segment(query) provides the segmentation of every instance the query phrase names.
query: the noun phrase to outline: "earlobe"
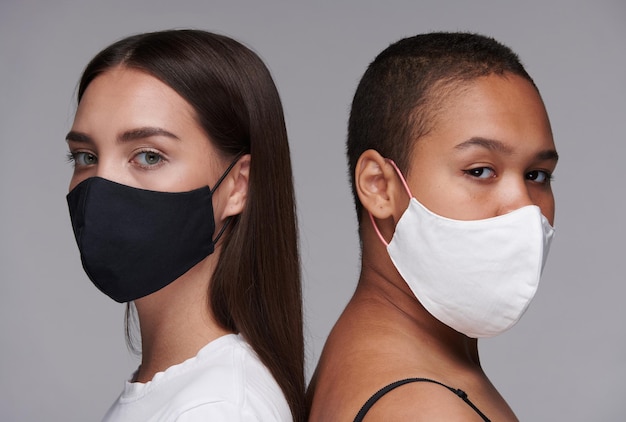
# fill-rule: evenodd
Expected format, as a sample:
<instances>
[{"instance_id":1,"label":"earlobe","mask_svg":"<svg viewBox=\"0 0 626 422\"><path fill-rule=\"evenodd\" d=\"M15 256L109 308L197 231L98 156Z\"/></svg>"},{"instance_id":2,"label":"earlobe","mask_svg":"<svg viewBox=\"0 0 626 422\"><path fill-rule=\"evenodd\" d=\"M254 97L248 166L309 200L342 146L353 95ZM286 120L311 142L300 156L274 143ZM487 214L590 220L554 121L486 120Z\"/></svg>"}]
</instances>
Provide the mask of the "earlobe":
<instances>
[{"instance_id":1,"label":"earlobe","mask_svg":"<svg viewBox=\"0 0 626 422\"><path fill-rule=\"evenodd\" d=\"M245 208L249 184L249 177L251 157L250 154L245 154L240 158L235 166L231 169L230 173L227 177L230 189L226 203L222 213L221 219L241 214Z\"/></svg>"},{"instance_id":2,"label":"earlobe","mask_svg":"<svg viewBox=\"0 0 626 422\"><path fill-rule=\"evenodd\" d=\"M396 181L395 171L391 165L376 150L367 150L360 156L355 169L355 185L357 194L362 205L368 211L377 219L385 219L392 216L394 212L395 204L393 192Z\"/></svg>"}]
</instances>

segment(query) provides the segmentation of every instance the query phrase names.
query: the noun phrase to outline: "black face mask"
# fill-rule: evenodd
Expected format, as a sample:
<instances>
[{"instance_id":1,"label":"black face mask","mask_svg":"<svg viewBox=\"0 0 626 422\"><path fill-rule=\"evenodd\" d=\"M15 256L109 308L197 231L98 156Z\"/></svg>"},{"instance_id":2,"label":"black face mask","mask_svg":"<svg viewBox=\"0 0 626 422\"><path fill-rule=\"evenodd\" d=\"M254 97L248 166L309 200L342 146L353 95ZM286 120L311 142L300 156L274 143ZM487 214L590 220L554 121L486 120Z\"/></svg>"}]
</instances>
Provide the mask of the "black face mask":
<instances>
[{"instance_id":1,"label":"black face mask","mask_svg":"<svg viewBox=\"0 0 626 422\"><path fill-rule=\"evenodd\" d=\"M158 192L134 188L97 177L86 179L75 187L67 196L67 200L74 233L80 251L83 268L93 283L104 293L117 302L127 302L143 297L159 290L178 278L214 251L215 245L226 225L222 229L214 241L213 236L215 229L212 201L212 194L232 167L233 163L220 179L213 190L206 186L192 191L177 193Z\"/></svg>"}]
</instances>

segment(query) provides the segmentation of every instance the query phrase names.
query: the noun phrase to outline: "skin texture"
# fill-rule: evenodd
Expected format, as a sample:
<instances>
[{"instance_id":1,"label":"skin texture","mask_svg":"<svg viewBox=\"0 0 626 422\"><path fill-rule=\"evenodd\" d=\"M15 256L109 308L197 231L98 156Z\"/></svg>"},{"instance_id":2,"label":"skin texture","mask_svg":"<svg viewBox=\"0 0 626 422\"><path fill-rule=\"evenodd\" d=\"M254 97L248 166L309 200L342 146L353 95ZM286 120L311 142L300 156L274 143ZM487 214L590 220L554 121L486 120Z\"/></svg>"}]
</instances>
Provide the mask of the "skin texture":
<instances>
[{"instance_id":1,"label":"skin texture","mask_svg":"<svg viewBox=\"0 0 626 422\"><path fill-rule=\"evenodd\" d=\"M230 163L219 156L208 136L197 123L193 108L171 88L149 74L133 69L117 67L97 77L88 87L78 107L72 128L67 137L71 158L74 162L74 171L70 184L70 190L87 178L97 176L133 187L166 192L184 192L208 185L212 187ZM141 327L142 349L142 362L135 381L148 382L156 373L196 355L199 349L212 340L227 333L215 321L208 305L208 294L210 279L219 258L219 243L214 252L178 279L159 291L135 301ZM217 231L223 225L227 217L241 213L246 202L250 155L241 158L215 192L213 198Z\"/></svg>"},{"instance_id":2,"label":"skin texture","mask_svg":"<svg viewBox=\"0 0 626 422\"><path fill-rule=\"evenodd\" d=\"M312 401L310 421L352 421L360 408L373 393L389 383L409 377L427 377L465 391L477 407L493 421L516 421L516 417L484 373L480 365L476 339L469 338L438 321L421 306L393 265L383 245L370 224L362 224L361 236L363 246L361 275L354 295L330 334L309 389L309 397ZM556 165L557 156L547 115L539 94L529 81L514 75L492 75L468 82L445 99L431 131L416 143L406 179L412 194L431 211L446 217L463 220L481 219L501 215L530 204L538 205L552 224L554 217L554 201L549 178ZM365 421L419 420L480 421L480 417L460 399L443 387L428 383L406 384L384 396L367 414ZM368 150L360 157L355 174L357 192L366 212L372 213L384 239L391 240L397 222L408 205L409 197L394 167L374 150Z\"/></svg>"}]
</instances>

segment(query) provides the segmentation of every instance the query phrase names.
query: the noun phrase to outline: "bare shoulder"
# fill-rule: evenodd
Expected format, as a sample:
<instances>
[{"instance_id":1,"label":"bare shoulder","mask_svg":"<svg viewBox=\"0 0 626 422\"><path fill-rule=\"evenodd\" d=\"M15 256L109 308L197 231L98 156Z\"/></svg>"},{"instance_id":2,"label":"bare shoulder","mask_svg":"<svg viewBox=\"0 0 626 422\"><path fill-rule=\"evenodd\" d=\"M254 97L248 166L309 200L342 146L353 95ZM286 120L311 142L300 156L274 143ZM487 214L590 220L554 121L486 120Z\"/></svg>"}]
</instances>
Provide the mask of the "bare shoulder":
<instances>
[{"instance_id":1,"label":"bare shoulder","mask_svg":"<svg viewBox=\"0 0 626 422\"><path fill-rule=\"evenodd\" d=\"M323 351L315 373L309 387L308 398L310 409L309 421L353 421L359 410L372 394L386 383L396 380L399 374L405 374L410 370L407 355L397 343L393 330L380 330L372 324L363 323L365 318L348 312L343 314L329 336Z\"/></svg>"},{"instance_id":2,"label":"bare shoulder","mask_svg":"<svg viewBox=\"0 0 626 422\"><path fill-rule=\"evenodd\" d=\"M478 422L485 420L479 407L480 403L473 403L462 391L433 382L427 381L399 383L397 387L387 392L368 410L364 422L397 420L410 421L431 421L436 420Z\"/></svg>"},{"instance_id":3,"label":"bare shoulder","mask_svg":"<svg viewBox=\"0 0 626 422\"><path fill-rule=\"evenodd\" d=\"M433 347L433 337L417 330L397 314L363 301L350 303L329 335L308 392L310 408L309 422L352 422L366 402L379 390L394 382L411 377L422 377L441 382L450 387L431 382L417 382L404 384L387 392L372 406L363 420L373 421L406 420L484 421L479 412L483 412L489 419L501 421L516 421L514 414L486 377L479 365L470 363L466 360L452 359L448 355L440 353L441 348ZM465 390L469 394L467 402L458 388Z\"/></svg>"},{"instance_id":4,"label":"bare shoulder","mask_svg":"<svg viewBox=\"0 0 626 422\"><path fill-rule=\"evenodd\" d=\"M352 421L358 409L367 398L368 391L364 388L368 383L372 361L371 357L361 346L358 338L353 338L352 331L338 323L333 330L328 338L307 392L307 398L310 405L309 421Z\"/></svg>"}]
</instances>

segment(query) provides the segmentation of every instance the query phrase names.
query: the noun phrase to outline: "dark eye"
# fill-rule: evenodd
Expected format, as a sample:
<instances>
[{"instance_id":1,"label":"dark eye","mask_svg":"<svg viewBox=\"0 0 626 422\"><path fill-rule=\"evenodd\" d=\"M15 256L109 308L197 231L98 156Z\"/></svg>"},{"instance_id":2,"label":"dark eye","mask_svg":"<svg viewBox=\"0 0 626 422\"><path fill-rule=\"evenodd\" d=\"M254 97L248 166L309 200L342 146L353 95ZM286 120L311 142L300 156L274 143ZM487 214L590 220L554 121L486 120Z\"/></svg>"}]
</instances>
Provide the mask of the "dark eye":
<instances>
[{"instance_id":1,"label":"dark eye","mask_svg":"<svg viewBox=\"0 0 626 422\"><path fill-rule=\"evenodd\" d=\"M540 170L537 170L526 173L526 179L537 183L541 183L544 184L549 182L552 178L552 176L549 172Z\"/></svg>"},{"instance_id":2,"label":"dark eye","mask_svg":"<svg viewBox=\"0 0 626 422\"><path fill-rule=\"evenodd\" d=\"M161 162L162 156L156 152L150 151L139 152L135 157L135 160L142 166L153 166Z\"/></svg>"},{"instance_id":3,"label":"dark eye","mask_svg":"<svg viewBox=\"0 0 626 422\"><path fill-rule=\"evenodd\" d=\"M467 170L463 171L470 176L481 179L487 179L495 176L495 172L493 169L486 167L476 167L478 168L474 168Z\"/></svg>"}]
</instances>

